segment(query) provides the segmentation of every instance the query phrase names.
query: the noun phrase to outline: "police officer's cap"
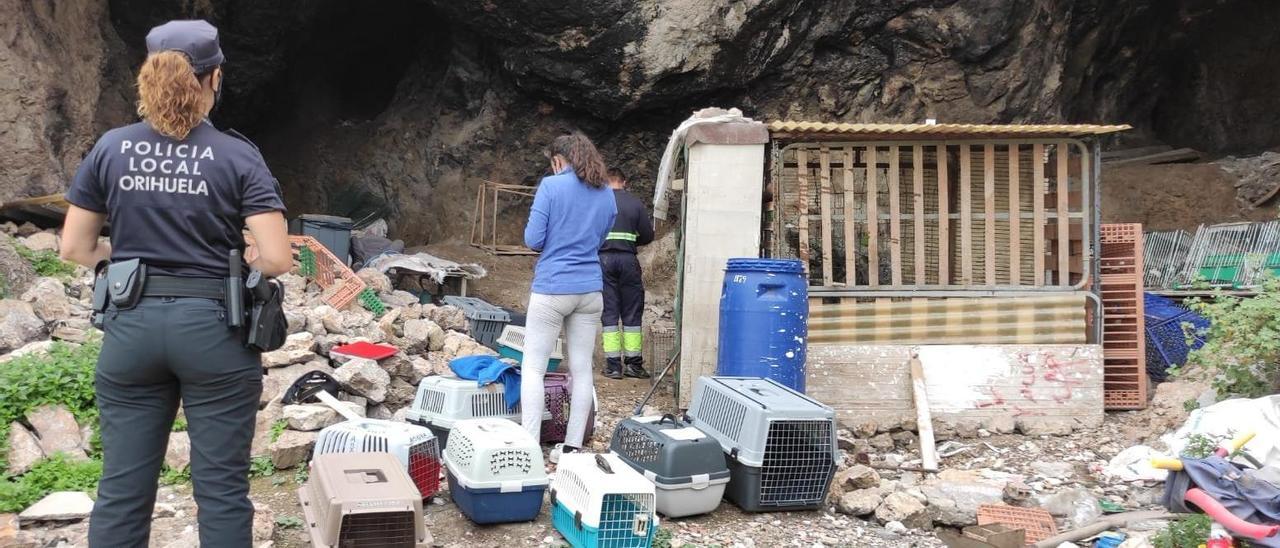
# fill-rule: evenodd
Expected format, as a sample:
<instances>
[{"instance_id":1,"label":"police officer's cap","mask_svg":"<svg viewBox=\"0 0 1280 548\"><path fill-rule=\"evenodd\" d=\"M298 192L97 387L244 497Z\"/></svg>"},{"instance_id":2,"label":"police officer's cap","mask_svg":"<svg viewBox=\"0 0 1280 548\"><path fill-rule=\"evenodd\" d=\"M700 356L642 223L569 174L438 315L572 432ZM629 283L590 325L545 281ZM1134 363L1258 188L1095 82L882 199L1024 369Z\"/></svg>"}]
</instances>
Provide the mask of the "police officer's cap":
<instances>
[{"instance_id":1,"label":"police officer's cap","mask_svg":"<svg viewBox=\"0 0 1280 548\"><path fill-rule=\"evenodd\" d=\"M225 58L220 47L218 29L204 20L175 20L153 28L146 37L147 53L156 53L166 51L179 51L185 54L191 63L196 74L203 75L225 62Z\"/></svg>"}]
</instances>

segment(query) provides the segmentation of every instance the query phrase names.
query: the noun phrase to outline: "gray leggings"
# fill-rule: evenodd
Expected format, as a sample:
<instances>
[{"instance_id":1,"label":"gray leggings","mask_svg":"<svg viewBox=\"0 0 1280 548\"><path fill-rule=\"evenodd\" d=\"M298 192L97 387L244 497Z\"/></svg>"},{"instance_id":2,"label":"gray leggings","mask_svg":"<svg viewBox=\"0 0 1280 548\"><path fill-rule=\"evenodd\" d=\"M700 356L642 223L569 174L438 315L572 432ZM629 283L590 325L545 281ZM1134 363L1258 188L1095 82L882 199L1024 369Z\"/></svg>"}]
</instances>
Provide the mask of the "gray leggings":
<instances>
[{"instance_id":1,"label":"gray leggings","mask_svg":"<svg viewBox=\"0 0 1280 548\"><path fill-rule=\"evenodd\" d=\"M527 312L525 346L521 371L522 382L521 389L522 425L535 439L539 439L545 401L544 378L550 357L563 326L566 333L566 359L572 379L569 421L567 427L565 445L582 447L586 424L593 405L593 355L603 309L603 301L601 292L583 294L561 295L531 294Z\"/></svg>"}]
</instances>

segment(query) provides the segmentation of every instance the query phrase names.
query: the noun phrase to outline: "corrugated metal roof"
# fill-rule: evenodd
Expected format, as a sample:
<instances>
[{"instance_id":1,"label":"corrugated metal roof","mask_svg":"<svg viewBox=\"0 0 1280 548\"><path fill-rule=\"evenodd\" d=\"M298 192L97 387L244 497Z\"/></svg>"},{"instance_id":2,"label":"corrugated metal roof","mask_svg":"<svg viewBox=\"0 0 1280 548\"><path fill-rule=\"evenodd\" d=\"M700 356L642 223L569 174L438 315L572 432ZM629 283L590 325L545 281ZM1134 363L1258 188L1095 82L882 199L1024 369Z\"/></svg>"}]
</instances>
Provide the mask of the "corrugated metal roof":
<instances>
[{"instance_id":1,"label":"corrugated metal roof","mask_svg":"<svg viewBox=\"0 0 1280 548\"><path fill-rule=\"evenodd\" d=\"M1133 129L1128 125L1062 124L1038 125L1019 124L1005 125L979 124L898 124L876 123L852 123L793 121L771 121L768 126L771 132L794 134L838 134L852 136L860 135L882 137L888 136L915 137L965 136L978 137L1071 137L1108 134Z\"/></svg>"}]
</instances>

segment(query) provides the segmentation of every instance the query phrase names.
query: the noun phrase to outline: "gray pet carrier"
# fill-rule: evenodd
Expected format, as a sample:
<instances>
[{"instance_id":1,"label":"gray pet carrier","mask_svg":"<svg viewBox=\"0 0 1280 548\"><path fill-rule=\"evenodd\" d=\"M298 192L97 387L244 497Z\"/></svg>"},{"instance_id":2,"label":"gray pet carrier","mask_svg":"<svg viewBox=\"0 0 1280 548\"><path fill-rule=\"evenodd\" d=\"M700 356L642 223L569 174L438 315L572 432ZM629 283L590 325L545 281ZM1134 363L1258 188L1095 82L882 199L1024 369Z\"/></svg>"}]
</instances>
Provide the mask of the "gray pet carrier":
<instances>
[{"instance_id":1,"label":"gray pet carrier","mask_svg":"<svg viewBox=\"0 0 1280 548\"><path fill-rule=\"evenodd\" d=\"M610 450L656 485L657 511L669 517L680 517L707 513L715 510L723 496L730 475L723 452L717 440L671 415L628 418L618 424L611 441Z\"/></svg>"},{"instance_id":2,"label":"gray pet carrier","mask_svg":"<svg viewBox=\"0 0 1280 548\"><path fill-rule=\"evenodd\" d=\"M717 440L727 456L731 479L724 497L747 511L769 511L815 509L822 505L835 472L838 456L833 409L770 379L727 377L701 377L696 384L689 412L695 427Z\"/></svg>"}]
</instances>

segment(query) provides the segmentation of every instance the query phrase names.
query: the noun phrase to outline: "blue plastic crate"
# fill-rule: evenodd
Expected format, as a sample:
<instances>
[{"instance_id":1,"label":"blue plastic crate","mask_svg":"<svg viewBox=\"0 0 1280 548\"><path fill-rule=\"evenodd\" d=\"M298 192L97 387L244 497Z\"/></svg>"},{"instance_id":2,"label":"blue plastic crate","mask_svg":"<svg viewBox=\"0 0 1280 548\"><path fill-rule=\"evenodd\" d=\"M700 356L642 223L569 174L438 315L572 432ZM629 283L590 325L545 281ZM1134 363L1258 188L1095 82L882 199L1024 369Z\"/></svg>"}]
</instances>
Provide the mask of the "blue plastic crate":
<instances>
[{"instance_id":1,"label":"blue plastic crate","mask_svg":"<svg viewBox=\"0 0 1280 548\"><path fill-rule=\"evenodd\" d=\"M631 502L624 494L605 495L600 527L592 527L575 518L574 514L561 502L557 501L553 506L552 515L552 524L573 548L651 548L655 526L651 519L644 524L645 534L636 535L635 522L628 520L610 520L607 516L614 515L628 516L643 511L640 507Z\"/></svg>"},{"instance_id":2,"label":"blue plastic crate","mask_svg":"<svg viewBox=\"0 0 1280 548\"><path fill-rule=\"evenodd\" d=\"M461 485L453 472L449 470L447 477L450 492L453 500L461 512L474 522L480 524L523 522L532 521L536 519L541 510L546 486L526 487L516 492L504 492L499 488L477 489L469 489Z\"/></svg>"}]
</instances>

